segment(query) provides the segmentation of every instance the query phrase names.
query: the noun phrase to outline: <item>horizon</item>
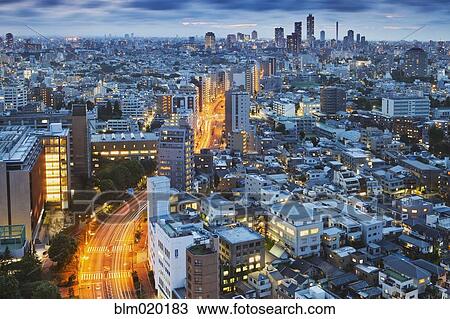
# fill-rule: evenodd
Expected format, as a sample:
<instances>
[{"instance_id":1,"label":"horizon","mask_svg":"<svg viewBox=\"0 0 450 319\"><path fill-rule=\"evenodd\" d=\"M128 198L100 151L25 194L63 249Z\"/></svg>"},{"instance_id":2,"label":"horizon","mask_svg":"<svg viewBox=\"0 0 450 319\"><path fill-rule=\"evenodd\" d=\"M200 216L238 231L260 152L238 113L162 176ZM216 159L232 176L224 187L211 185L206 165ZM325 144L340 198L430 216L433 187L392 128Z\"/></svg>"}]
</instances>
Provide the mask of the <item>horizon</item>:
<instances>
[{"instance_id":1,"label":"horizon","mask_svg":"<svg viewBox=\"0 0 450 319\"><path fill-rule=\"evenodd\" d=\"M239 32L247 34L256 29L260 38L273 38L274 28L280 26L285 28L285 34L293 33L294 21L303 21L303 34L306 30L306 16L311 13L315 18L315 33L317 38L321 30L325 30L327 39L333 39L335 34L334 23L339 20L339 34L340 40L349 29L366 36L367 40L380 41L398 41L404 39L422 41L449 41L446 31L450 26L448 19L450 0L432 0L425 3L412 0L404 0L393 3L383 0L376 3L365 0L355 3L349 0L328 1L305 1L298 3L293 0L272 3L268 1L247 0L239 1L234 0L223 3L217 0L189 0L185 2L153 0L117 0L113 1L97 0L81 0L74 3L67 0L1 0L0 5L0 27L4 33L10 32L16 35L25 36L31 33L27 25L47 36L75 36L88 37L103 36L110 33L118 36L127 33L134 33L140 37L186 37L195 35L200 36L208 31L212 31L220 37ZM414 38L407 36L415 31ZM424 19L423 15L424 11L428 13Z\"/></svg>"}]
</instances>

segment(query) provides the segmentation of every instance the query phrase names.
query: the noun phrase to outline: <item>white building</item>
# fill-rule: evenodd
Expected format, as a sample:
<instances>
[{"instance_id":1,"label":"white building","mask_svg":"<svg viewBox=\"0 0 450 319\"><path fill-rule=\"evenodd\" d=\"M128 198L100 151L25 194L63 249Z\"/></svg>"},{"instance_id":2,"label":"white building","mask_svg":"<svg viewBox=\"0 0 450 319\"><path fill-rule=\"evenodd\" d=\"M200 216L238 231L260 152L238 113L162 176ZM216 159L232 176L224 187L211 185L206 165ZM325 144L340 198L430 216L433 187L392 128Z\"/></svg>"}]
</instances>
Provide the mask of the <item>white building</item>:
<instances>
[{"instance_id":1,"label":"white building","mask_svg":"<svg viewBox=\"0 0 450 319\"><path fill-rule=\"evenodd\" d=\"M428 97L420 96L405 95L403 96L394 96L387 98L382 98L382 114L391 117L429 117L430 113L430 101Z\"/></svg>"},{"instance_id":2,"label":"white building","mask_svg":"<svg viewBox=\"0 0 450 319\"><path fill-rule=\"evenodd\" d=\"M27 103L27 89L22 81L16 81L18 82L11 83L3 87L3 102L5 111L13 110L17 110L26 107Z\"/></svg>"},{"instance_id":3,"label":"white building","mask_svg":"<svg viewBox=\"0 0 450 319\"><path fill-rule=\"evenodd\" d=\"M177 215L165 216L167 218L154 219L149 222L149 254L150 266L154 273L155 285L159 298L164 298L169 299L173 298L173 290L185 287L186 277L186 249L194 243L201 243L203 239L208 239L209 237L203 228L202 223L198 218L191 222L176 220Z\"/></svg>"},{"instance_id":4,"label":"white building","mask_svg":"<svg viewBox=\"0 0 450 319\"><path fill-rule=\"evenodd\" d=\"M405 275L390 269L386 269L379 272L379 284L382 290L382 297L389 299L393 298L400 299L418 299L418 288L414 284L413 279Z\"/></svg>"},{"instance_id":5,"label":"white building","mask_svg":"<svg viewBox=\"0 0 450 319\"><path fill-rule=\"evenodd\" d=\"M268 236L275 241L278 245L282 247L291 255L295 257L302 257L319 255L320 251L320 239L323 229L323 223L319 215L314 213L315 209L314 204L310 203L301 204L297 202L289 202L281 204L273 204L268 213L268 217L269 221L267 227Z\"/></svg>"},{"instance_id":6,"label":"white building","mask_svg":"<svg viewBox=\"0 0 450 319\"><path fill-rule=\"evenodd\" d=\"M235 206L234 202L231 201L224 198L218 194L215 194L201 200L201 211L205 216L208 225L213 226L211 225L217 226L226 225L234 222L235 216L236 215Z\"/></svg>"},{"instance_id":7,"label":"white building","mask_svg":"<svg viewBox=\"0 0 450 319\"><path fill-rule=\"evenodd\" d=\"M155 176L147 178L147 211L149 220L154 217L169 215L170 211L170 200L169 202L170 194L170 179L164 176Z\"/></svg>"},{"instance_id":8,"label":"white building","mask_svg":"<svg viewBox=\"0 0 450 319\"><path fill-rule=\"evenodd\" d=\"M121 101L121 105L122 115L123 117L142 118L144 115L144 109L145 104L143 99L140 98L133 93L129 93L124 96Z\"/></svg>"},{"instance_id":9,"label":"white building","mask_svg":"<svg viewBox=\"0 0 450 319\"><path fill-rule=\"evenodd\" d=\"M292 102L286 99L281 99L281 100L273 102L273 110L277 115L281 116L292 117L296 116L296 105Z\"/></svg>"},{"instance_id":10,"label":"white building","mask_svg":"<svg viewBox=\"0 0 450 319\"><path fill-rule=\"evenodd\" d=\"M225 105L225 127L227 133L238 132L243 132L241 131L249 132L250 130L249 113L250 115L250 95L246 92L235 90L230 91L226 92Z\"/></svg>"}]
</instances>

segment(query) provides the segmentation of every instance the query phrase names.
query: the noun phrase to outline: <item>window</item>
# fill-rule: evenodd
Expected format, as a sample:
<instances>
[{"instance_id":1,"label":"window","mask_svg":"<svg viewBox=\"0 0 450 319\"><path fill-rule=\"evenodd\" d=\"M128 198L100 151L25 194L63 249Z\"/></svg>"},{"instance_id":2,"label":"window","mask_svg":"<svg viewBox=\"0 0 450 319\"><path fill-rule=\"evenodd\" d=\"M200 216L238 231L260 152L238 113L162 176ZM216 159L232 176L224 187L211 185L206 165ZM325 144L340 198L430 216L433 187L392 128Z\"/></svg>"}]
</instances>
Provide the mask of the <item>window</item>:
<instances>
[{"instance_id":1,"label":"window","mask_svg":"<svg viewBox=\"0 0 450 319\"><path fill-rule=\"evenodd\" d=\"M316 234L319 232L319 228L314 228L310 230L310 233L311 235Z\"/></svg>"},{"instance_id":2,"label":"window","mask_svg":"<svg viewBox=\"0 0 450 319\"><path fill-rule=\"evenodd\" d=\"M178 258L178 249L175 249L175 258Z\"/></svg>"}]
</instances>

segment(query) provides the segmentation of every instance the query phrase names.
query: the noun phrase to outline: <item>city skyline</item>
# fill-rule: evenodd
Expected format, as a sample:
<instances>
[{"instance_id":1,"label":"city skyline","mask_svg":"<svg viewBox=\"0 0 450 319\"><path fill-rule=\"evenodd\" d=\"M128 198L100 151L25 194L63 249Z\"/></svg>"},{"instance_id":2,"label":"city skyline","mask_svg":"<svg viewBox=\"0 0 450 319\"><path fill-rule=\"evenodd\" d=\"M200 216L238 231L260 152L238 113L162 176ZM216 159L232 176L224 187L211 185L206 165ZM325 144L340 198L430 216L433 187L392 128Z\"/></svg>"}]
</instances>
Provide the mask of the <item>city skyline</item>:
<instances>
[{"instance_id":1,"label":"city skyline","mask_svg":"<svg viewBox=\"0 0 450 319\"><path fill-rule=\"evenodd\" d=\"M314 1L307 1L299 4L294 1L284 1L280 3L250 0L240 1L238 7L234 1L226 2L197 0L180 3L173 1L97 1L85 0L74 3L64 0L25 0L13 1L8 0L0 2L0 27L5 31L24 36L34 34L27 28L27 24L46 36L101 36L105 34L122 35L126 33L133 33L137 36L167 37L201 35L208 31L214 31L218 37L224 38L226 34L239 32L248 33L256 29L261 38L273 38L273 28L279 26L292 30L294 21L306 21L306 16L311 13L315 16L316 22L315 34L317 39L321 30L325 30L327 39L334 38L335 21L339 21L341 34L350 28L358 33L365 34L369 40L401 40L417 29L424 27L407 40L447 40L445 32L450 23L446 18L448 1L429 1L425 3L407 0L394 3L384 1L374 4L368 1L361 1L356 5L347 0L318 2ZM425 19L421 13L425 10L432 13Z\"/></svg>"}]
</instances>

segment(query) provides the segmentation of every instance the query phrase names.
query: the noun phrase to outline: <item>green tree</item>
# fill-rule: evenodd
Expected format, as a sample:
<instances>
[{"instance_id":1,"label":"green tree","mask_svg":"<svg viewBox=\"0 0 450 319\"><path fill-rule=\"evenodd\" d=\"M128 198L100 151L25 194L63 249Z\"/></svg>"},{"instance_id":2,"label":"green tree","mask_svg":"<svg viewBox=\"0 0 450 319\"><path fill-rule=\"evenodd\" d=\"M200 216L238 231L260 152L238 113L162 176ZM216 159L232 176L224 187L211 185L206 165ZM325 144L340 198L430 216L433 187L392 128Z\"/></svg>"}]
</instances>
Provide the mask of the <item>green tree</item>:
<instances>
[{"instance_id":1,"label":"green tree","mask_svg":"<svg viewBox=\"0 0 450 319\"><path fill-rule=\"evenodd\" d=\"M59 267L63 267L68 264L74 255L77 249L77 244L75 239L65 234L60 232L52 239L50 243L50 247L48 251L49 258L53 261L57 263Z\"/></svg>"},{"instance_id":2,"label":"green tree","mask_svg":"<svg viewBox=\"0 0 450 319\"><path fill-rule=\"evenodd\" d=\"M20 298L19 283L12 275L0 274L0 299L9 299Z\"/></svg>"},{"instance_id":3,"label":"green tree","mask_svg":"<svg viewBox=\"0 0 450 319\"><path fill-rule=\"evenodd\" d=\"M57 287L51 283L46 281L43 281L36 285L32 291L32 298L35 299L59 299L61 298L58 287Z\"/></svg>"},{"instance_id":4,"label":"green tree","mask_svg":"<svg viewBox=\"0 0 450 319\"><path fill-rule=\"evenodd\" d=\"M15 271L15 278L22 284L28 282L32 282L41 280L42 274L42 267L41 263L38 258L34 255L30 254L25 254L21 260L11 265L11 266Z\"/></svg>"},{"instance_id":5,"label":"green tree","mask_svg":"<svg viewBox=\"0 0 450 319\"><path fill-rule=\"evenodd\" d=\"M98 186L102 192L113 190L115 190L115 186L113 181L110 179L106 178L99 181Z\"/></svg>"},{"instance_id":6,"label":"green tree","mask_svg":"<svg viewBox=\"0 0 450 319\"><path fill-rule=\"evenodd\" d=\"M3 253L1 254L0 255L0 264L4 262L6 262L10 261L13 257L10 250L8 246L7 245Z\"/></svg>"}]
</instances>

